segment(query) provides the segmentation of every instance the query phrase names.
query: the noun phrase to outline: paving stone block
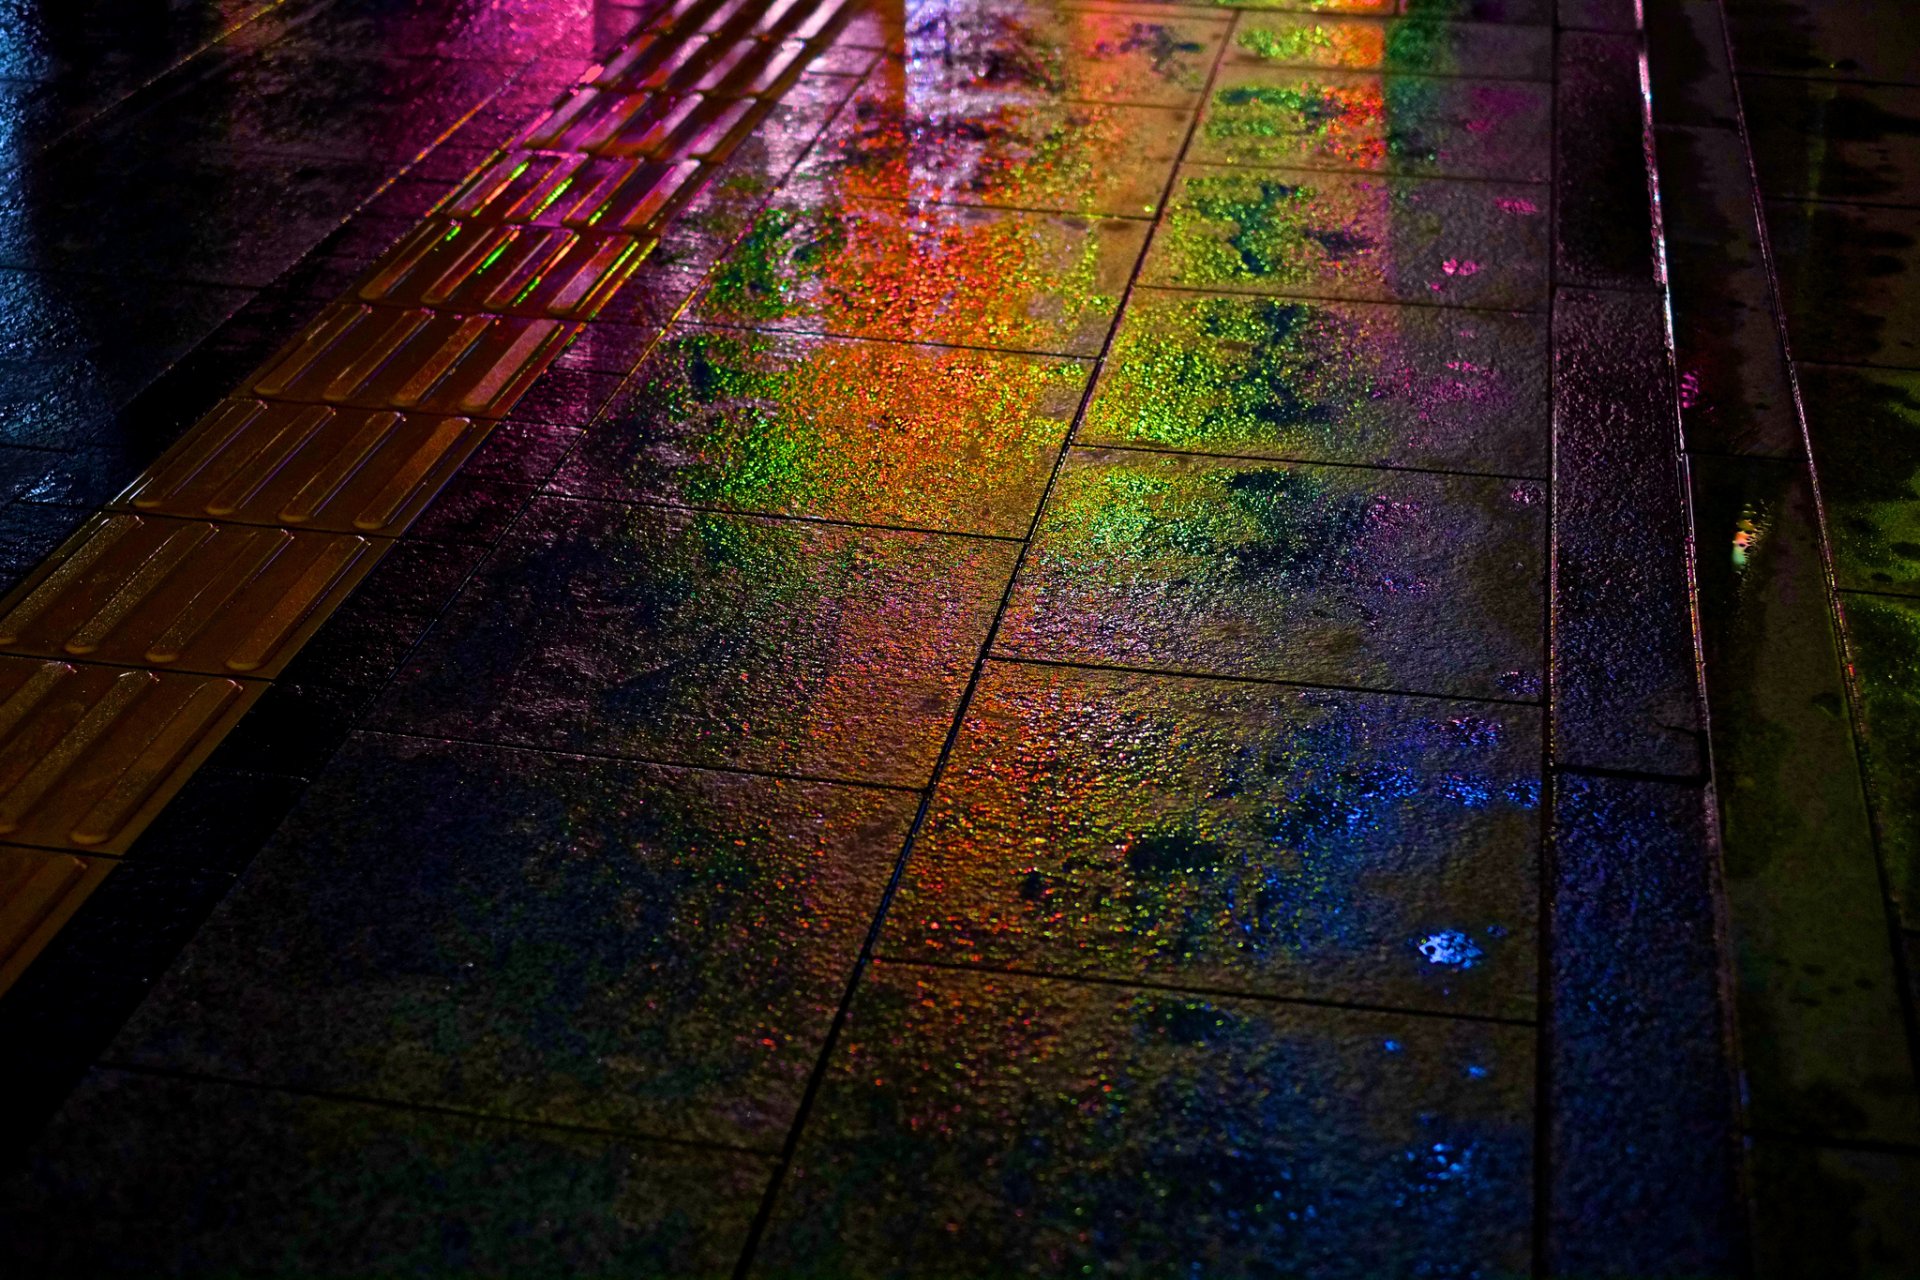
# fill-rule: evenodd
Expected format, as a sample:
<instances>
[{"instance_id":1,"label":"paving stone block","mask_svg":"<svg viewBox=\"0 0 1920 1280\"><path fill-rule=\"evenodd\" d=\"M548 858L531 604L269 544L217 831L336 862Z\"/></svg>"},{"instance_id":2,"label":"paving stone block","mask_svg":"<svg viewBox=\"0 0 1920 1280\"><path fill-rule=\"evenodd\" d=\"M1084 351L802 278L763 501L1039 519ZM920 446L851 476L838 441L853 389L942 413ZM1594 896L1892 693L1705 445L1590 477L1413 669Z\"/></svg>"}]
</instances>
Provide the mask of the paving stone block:
<instances>
[{"instance_id":1,"label":"paving stone block","mask_svg":"<svg viewBox=\"0 0 1920 1280\"><path fill-rule=\"evenodd\" d=\"M1756 1275L1765 1280L1779 1280L1811 1274L1891 1280L1910 1273L1913 1258L1920 1257L1920 1241L1911 1208L1920 1191L1920 1157L1910 1152L1863 1150L1802 1144L1762 1138L1753 1143L1751 1158L1756 1194L1754 1209Z\"/></svg>"},{"instance_id":2,"label":"paving stone block","mask_svg":"<svg viewBox=\"0 0 1920 1280\"><path fill-rule=\"evenodd\" d=\"M577 496L665 502L709 508L1025 537L1083 394L1089 370L1083 362L1024 355L682 327L656 352L553 482L552 489Z\"/></svg>"},{"instance_id":3,"label":"paving stone block","mask_svg":"<svg viewBox=\"0 0 1920 1280\"><path fill-rule=\"evenodd\" d=\"M1475 697L1535 700L1541 692L1544 491L1536 482L1204 458L1113 450L1082 450L1071 454L1045 509L999 635L997 650L1010 656Z\"/></svg>"},{"instance_id":4,"label":"paving stone block","mask_svg":"<svg viewBox=\"0 0 1920 1280\"><path fill-rule=\"evenodd\" d=\"M721 1274L736 1257L767 1176L766 1163L755 1157L317 1099L204 1082L103 1070L90 1074L25 1167L0 1190L0 1258L34 1275L186 1275L270 1266L297 1274L352 1274L403 1269L420 1273L513 1276L548 1274ZM172 1178L142 1176L159 1163L176 1171Z\"/></svg>"},{"instance_id":5,"label":"paving stone block","mask_svg":"<svg viewBox=\"0 0 1920 1280\"><path fill-rule=\"evenodd\" d=\"M1188 155L1200 163L1544 182L1551 176L1551 92L1532 83L1397 75L1327 69L1296 70L1228 64L1217 74Z\"/></svg>"},{"instance_id":6,"label":"paving stone block","mask_svg":"<svg viewBox=\"0 0 1920 1280\"><path fill-rule=\"evenodd\" d=\"M1551 32L1545 27L1506 27L1464 22L1448 22L1422 16L1380 22L1316 12L1312 14L1277 13L1251 8L1241 11L1225 56L1228 62L1253 65L1340 68L1441 76L1490 77L1544 81L1552 79Z\"/></svg>"},{"instance_id":7,"label":"paving stone block","mask_svg":"<svg viewBox=\"0 0 1920 1280\"><path fill-rule=\"evenodd\" d=\"M428 638L373 717L378 725L400 731L919 786L925 784L1012 570L1015 548L1005 542L540 498Z\"/></svg>"},{"instance_id":8,"label":"paving stone block","mask_svg":"<svg viewBox=\"0 0 1920 1280\"><path fill-rule=\"evenodd\" d=\"M912 795L373 736L355 738L317 782L109 1053L112 1060L251 1083L777 1150L793 1118L916 806Z\"/></svg>"},{"instance_id":9,"label":"paving stone block","mask_svg":"<svg viewBox=\"0 0 1920 1280\"><path fill-rule=\"evenodd\" d=\"M846 196L950 202L1100 216L1149 216L1156 212L1191 125L1191 112L1180 108L1034 99L1009 101L984 90L923 88L916 77L883 73L868 80L798 168L800 176L822 180Z\"/></svg>"},{"instance_id":10,"label":"paving stone block","mask_svg":"<svg viewBox=\"0 0 1920 1280\"><path fill-rule=\"evenodd\" d=\"M1106 1271L1129 1274L1258 1273L1276 1259L1315 1277L1524 1272L1529 1259L1532 1033L1518 1028L880 965L865 979L751 1274L775 1276L961 1276Z\"/></svg>"},{"instance_id":11,"label":"paving stone block","mask_svg":"<svg viewBox=\"0 0 1920 1280\"><path fill-rule=\"evenodd\" d=\"M1085 444L1126 445L1201 453L1546 476L1549 439L1547 336L1537 317L1428 308L1310 302L1141 288L1132 295L1076 439Z\"/></svg>"},{"instance_id":12,"label":"paving stone block","mask_svg":"<svg viewBox=\"0 0 1920 1280\"><path fill-rule=\"evenodd\" d=\"M1157 230L1141 275L1143 283L1187 288L1510 309L1542 308L1547 292L1546 191L1540 187L1522 183L1456 181L1183 165L1164 224Z\"/></svg>"},{"instance_id":13,"label":"paving stone block","mask_svg":"<svg viewBox=\"0 0 1920 1280\"><path fill-rule=\"evenodd\" d=\"M1541 717L1536 709L1280 688L995 662L987 667L912 853L879 947L885 956L1202 988L1524 1018L1534 1013Z\"/></svg>"},{"instance_id":14,"label":"paving stone block","mask_svg":"<svg viewBox=\"0 0 1920 1280\"><path fill-rule=\"evenodd\" d=\"M1723 1006L1715 902L1718 855L1708 831L1709 797L1701 786L1560 775L1554 785L1552 1013L1545 1038L1550 1047L1552 1203L1547 1252L1554 1274L1601 1277L1673 1276L1734 1277L1745 1273L1729 1013Z\"/></svg>"},{"instance_id":15,"label":"paving stone block","mask_svg":"<svg viewBox=\"0 0 1920 1280\"><path fill-rule=\"evenodd\" d=\"M802 182L758 216L694 312L700 319L756 327L1095 356L1103 345L1149 228L1142 222L948 206L842 201L828 189Z\"/></svg>"},{"instance_id":16,"label":"paving stone block","mask_svg":"<svg viewBox=\"0 0 1920 1280\"><path fill-rule=\"evenodd\" d=\"M1679 452L1678 418L1659 296L1564 289L1557 292L1553 325L1556 373L1552 619L1553 756L1560 765L1698 776L1703 772L1700 711L1686 560L1687 531Z\"/></svg>"},{"instance_id":17,"label":"paving stone block","mask_svg":"<svg viewBox=\"0 0 1920 1280\"><path fill-rule=\"evenodd\" d=\"M1557 165L1554 187L1556 282L1565 285L1653 290L1660 282L1647 159L1647 129L1640 75L1641 42L1631 35L1568 30L1559 38L1555 120Z\"/></svg>"}]
</instances>

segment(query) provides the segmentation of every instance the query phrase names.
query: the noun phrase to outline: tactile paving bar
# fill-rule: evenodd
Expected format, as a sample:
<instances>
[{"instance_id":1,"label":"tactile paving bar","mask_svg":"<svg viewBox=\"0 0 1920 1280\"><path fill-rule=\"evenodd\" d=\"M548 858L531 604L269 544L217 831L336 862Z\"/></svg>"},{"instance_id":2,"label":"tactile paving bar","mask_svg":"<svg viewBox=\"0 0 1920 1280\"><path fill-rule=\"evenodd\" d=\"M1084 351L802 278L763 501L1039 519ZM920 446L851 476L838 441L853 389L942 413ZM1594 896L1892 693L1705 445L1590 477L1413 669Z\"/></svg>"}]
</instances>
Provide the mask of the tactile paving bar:
<instances>
[{"instance_id":1,"label":"tactile paving bar","mask_svg":"<svg viewBox=\"0 0 1920 1280\"><path fill-rule=\"evenodd\" d=\"M690 181L701 167L697 161L655 162L629 157L510 151L480 171L444 202L435 212L468 223L510 223L636 233L650 229L693 193Z\"/></svg>"},{"instance_id":2,"label":"tactile paving bar","mask_svg":"<svg viewBox=\"0 0 1920 1280\"><path fill-rule=\"evenodd\" d=\"M115 864L113 859L87 857L61 852L0 846L0 991L6 988L99 884Z\"/></svg>"},{"instance_id":3,"label":"tactile paving bar","mask_svg":"<svg viewBox=\"0 0 1920 1280\"><path fill-rule=\"evenodd\" d=\"M756 104L749 100L696 93L615 93L586 88L536 123L517 140L517 145L531 151L591 154L619 158L707 158L727 147L752 119Z\"/></svg>"},{"instance_id":4,"label":"tactile paving bar","mask_svg":"<svg viewBox=\"0 0 1920 1280\"><path fill-rule=\"evenodd\" d=\"M578 330L550 319L432 312L420 308L392 309L349 303L330 307L315 324L271 358L251 382L252 393L261 397L379 409L497 418L505 415Z\"/></svg>"},{"instance_id":5,"label":"tactile paving bar","mask_svg":"<svg viewBox=\"0 0 1920 1280\"><path fill-rule=\"evenodd\" d=\"M472 419L236 399L225 402L116 500L113 506L145 513L347 533L399 536L485 437L492 424Z\"/></svg>"},{"instance_id":6,"label":"tactile paving bar","mask_svg":"<svg viewBox=\"0 0 1920 1280\"><path fill-rule=\"evenodd\" d=\"M358 536L118 513L98 515L0 605L0 646L11 652L206 673L272 677L332 607L364 575L378 555L369 540Z\"/></svg>"},{"instance_id":7,"label":"tactile paving bar","mask_svg":"<svg viewBox=\"0 0 1920 1280\"><path fill-rule=\"evenodd\" d=\"M262 682L0 656L0 838L19 844L74 847L105 852L121 852L266 686Z\"/></svg>"},{"instance_id":8,"label":"tactile paving bar","mask_svg":"<svg viewBox=\"0 0 1920 1280\"><path fill-rule=\"evenodd\" d=\"M645 258L644 244L633 236L579 233L559 228L464 224L435 219L421 227L377 265L355 292L362 301L469 312L585 320L593 318Z\"/></svg>"},{"instance_id":9,"label":"tactile paving bar","mask_svg":"<svg viewBox=\"0 0 1920 1280\"><path fill-rule=\"evenodd\" d=\"M115 861L56 850L121 855L302 645L525 392L658 244L661 230L819 52L853 4L843 0L678 0L474 172L407 238L382 255L346 298L325 310L0 605L0 839L23 848L0 851L0 992L5 989Z\"/></svg>"}]
</instances>

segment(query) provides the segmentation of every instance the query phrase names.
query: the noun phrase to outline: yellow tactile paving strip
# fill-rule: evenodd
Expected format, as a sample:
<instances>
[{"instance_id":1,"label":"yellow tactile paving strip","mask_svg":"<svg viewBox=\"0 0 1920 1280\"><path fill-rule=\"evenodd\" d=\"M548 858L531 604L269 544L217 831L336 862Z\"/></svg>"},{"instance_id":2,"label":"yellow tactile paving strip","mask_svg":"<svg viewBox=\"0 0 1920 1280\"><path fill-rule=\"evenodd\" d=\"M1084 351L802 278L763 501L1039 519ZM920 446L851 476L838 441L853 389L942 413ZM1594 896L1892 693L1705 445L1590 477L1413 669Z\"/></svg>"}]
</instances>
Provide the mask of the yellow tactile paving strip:
<instances>
[{"instance_id":1,"label":"yellow tactile paving strip","mask_svg":"<svg viewBox=\"0 0 1920 1280\"><path fill-rule=\"evenodd\" d=\"M321 313L0 603L0 877L0 991L5 991L114 865L128 848L311 635L380 559L492 429L646 259L669 221L821 49L856 0L682 0L556 100L366 272L350 294Z\"/></svg>"}]
</instances>

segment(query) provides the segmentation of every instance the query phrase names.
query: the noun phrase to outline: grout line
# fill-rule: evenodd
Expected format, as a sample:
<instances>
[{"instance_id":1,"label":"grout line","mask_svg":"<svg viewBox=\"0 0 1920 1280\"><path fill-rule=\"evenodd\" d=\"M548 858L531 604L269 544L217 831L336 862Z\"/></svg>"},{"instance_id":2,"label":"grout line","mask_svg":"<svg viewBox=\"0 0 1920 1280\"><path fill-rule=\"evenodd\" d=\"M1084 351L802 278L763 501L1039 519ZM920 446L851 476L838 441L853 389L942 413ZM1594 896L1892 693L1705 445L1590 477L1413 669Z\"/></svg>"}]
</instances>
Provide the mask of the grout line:
<instances>
[{"instance_id":1,"label":"grout line","mask_svg":"<svg viewBox=\"0 0 1920 1280\"><path fill-rule=\"evenodd\" d=\"M934 770L916 810L866 936L850 970L848 980L762 1202L753 1219L734 1274L736 1280L745 1280L772 1217L779 1195L821 1091L866 969L871 965L884 922L962 730L1040 524L1093 394L1155 238L1152 232L1141 243L1125 288L1114 310L1095 365L1083 389L1072 427L1056 452L1053 470L1031 518L1022 550L1010 572L1002 596L956 708ZM1210 93L1228 45L1224 38L1211 66L1201 100ZM1166 210L1181 167L1177 159L1156 207ZM1180 154L1183 158L1198 128L1198 115L1189 124Z\"/></svg>"},{"instance_id":2,"label":"grout line","mask_svg":"<svg viewBox=\"0 0 1920 1280\"><path fill-rule=\"evenodd\" d=\"M1411 1017L1439 1021L1535 1029L1537 1020L1521 1016L1437 1009L1375 1001L1335 999L1231 987L1082 972L1072 972L1012 964L984 962L970 964L880 951L872 959L885 967L934 969L946 972L1027 978L1068 985L1091 986L1213 998L1246 1000L1271 1005Z\"/></svg>"},{"instance_id":3,"label":"grout line","mask_svg":"<svg viewBox=\"0 0 1920 1280\"><path fill-rule=\"evenodd\" d=\"M505 1115L468 1106L393 1098L347 1090L337 1090L259 1081L190 1069L114 1059L104 1054L92 1065L99 1069L147 1077L213 1085L256 1093L268 1093L340 1104L497 1124L511 1127L649 1143L766 1158L772 1153L767 1149L705 1139L694 1139L641 1130L629 1130L612 1126Z\"/></svg>"},{"instance_id":4,"label":"grout line","mask_svg":"<svg viewBox=\"0 0 1920 1280\"><path fill-rule=\"evenodd\" d=\"M509 752L554 758L591 760L626 766L755 777L806 784L875 790L919 795L925 787L874 780L753 768L745 766L574 748L562 748L457 735L433 734L412 730L360 725L348 735L402 739L427 744L440 743L472 747L489 751Z\"/></svg>"},{"instance_id":5,"label":"grout line","mask_svg":"<svg viewBox=\"0 0 1920 1280\"><path fill-rule=\"evenodd\" d=\"M1334 692L1365 696L1416 699L1509 707L1518 709L1543 710L1543 703L1468 694L1457 694L1310 681L1277 677L1263 677L1181 669L1057 659L994 650L986 655L991 662L1094 672L1128 673L1177 679Z\"/></svg>"}]
</instances>

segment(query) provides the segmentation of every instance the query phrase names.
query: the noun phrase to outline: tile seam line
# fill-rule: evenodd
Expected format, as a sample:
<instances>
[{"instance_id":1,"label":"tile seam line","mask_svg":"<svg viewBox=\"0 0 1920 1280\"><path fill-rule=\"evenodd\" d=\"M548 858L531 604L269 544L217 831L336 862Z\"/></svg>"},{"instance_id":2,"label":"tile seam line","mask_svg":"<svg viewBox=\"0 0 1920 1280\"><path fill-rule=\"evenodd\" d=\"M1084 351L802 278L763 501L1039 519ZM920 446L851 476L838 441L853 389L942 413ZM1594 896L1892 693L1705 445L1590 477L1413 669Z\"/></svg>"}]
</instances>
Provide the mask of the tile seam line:
<instances>
[{"instance_id":1,"label":"tile seam line","mask_svg":"<svg viewBox=\"0 0 1920 1280\"><path fill-rule=\"evenodd\" d=\"M156 793L165 795L165 800L159 803L128 839L131 843L136 844L146 825L172 800L179 790L205 763L205 758L221 744L239 726L237 721L229 721L217 734L181 757L186 762L162 778L156 785ZM732 155L737 154L739 145L752 134L753 128L736 132L729 148L716 159L703 160L691 176L699 180L699 186L683 193L678 193L676 198L668 202L666 220L658 225L663 231L690 201L698 197L708 184L712 177ZM850 0L832 11L832 18L823 24L821 29L805 41L803 46L809 61L818 57L830 44L833 38L859 8L859 0ZM255 697L281 681L226 673L211 677L185 672L172 673L163 671L162 674L174 674L194 678L232 681L243 690L253 687ZM450 123L434 142L420 153L421 158L436 146L507 88L518 77L512 77L461 117L458 121ZM389 538L356 534L348 536L360 537L367 543L370 558L366 569L370 572L398 542L397 537ZM315 601L320 615L311 625L315 630L332 616L352 593L348 592L331 601L331 607L320 607L326 605L326 596L322 595ZM315 314L303 327L296 329L288 341L294 341L300 334L312 331L319 315L325 312L328 303L323 299L302 299L313 306ZM42 559L29 578L37 576L64 551L71 547L75 534L63 539L54 550ZM773 99L758 99L755 129L762 123L778 101ZM120 664L88 663L91 667L109 666L113 669L126 671L155 670L152 664ZM654 28L644 27L629 33L621 45L615 47L614 53L645 35L661 33ZM221 399L229 399L236 395L249 396L254 393L250 379L254 376L249 374L249 381L244 382L237 388L229 388ZM204 415L185 429L173 448L207 423ZM390 188L410 170L411 164L379 186L377 194ZM14 656L30 661L69 661L65 658L49 659L41 654L17 653ZM112 513L114 499L104 503L92 505L93 516ZM557 84L550 87L549 98L557 101L569 89L567 84ZM194 521L211 525L216 528L259 528L263 526L240 526L217 521ZM150 475L162 459L157 459L142 470L130 483L138 483L139 477ZM589 74L599 66L600 62L590 62L587 69L579 73L572 82L575 87L582 83L578 76ZM287 659L290 663L311 635L289 649ZM556 333L563 332L575 322L557 319L554 323ZM491 417L479 415L487 420L489 431L497 426L506 416ZM683 297L674 313L676 317L684 311L693 294ZM457 190L462 179L456 178L441 184L449 191ZM416 226L428 220L426 213L413 216L408 225ZM528 111L537 120L541 111L551 109L550 105L544 108L536 105ZM45 849L46 845L20 841L25 848ZM687 33L674 32L669 26L665 32L670 36L679 35L683 40ZM287 348L285 343L275 348L276 355L284 355ZM551 368L551 357L548 364L542 368L539 377L543 377ZM373 261L379 261L385 254L393 251L391 247L380 254L375 254ZM462 579L462 588L472 575L472 569ZM24 600L24 594L17 588L9 595L18 595ZM22 973L31 965L32 959L20 967ZM419 646L417 642L409 647L408 656ZM89 848L76 851L82 854L95 852ZM530 387L530 383L518 393L523 396ZM496 154L502 148L494 147L488 154ZM336 406L343 411L352 412L345 406ZM796 76L787 78L783 83L790 83ZM704 282L704 273L695 280ZM51 940L42 939L42 948ZM391 679L381 685L382 691ZM68 847L64 852L77 852ZM208 412L217 412L217 406ZM270 362L276 356L268 356ZM480 567L477 561L473 569ZM375 697L381 691L374 690ZM339 747L336 741L332 749ZM451 599L445 603L451 605Z\"/></svg>"},{"instance_id":2,"label":"tile seam line","mask_svg":"<svg viewBox=\"0 0 1920 1280\"><path fill-rule=\"evenodd\" d=\"M880 894L868 932L850 968L841 1001L831 1021L762 1200L753 1218L733 1274L734 1280L748 1280L827 1075L865 973L871 967L892 901L895 897L994 647L1034 538L1100 378L1115 337L1136 289L1200 122L1197 110L1187 126L1181 147L1163 186L1154 225L1142 240L1096 356L1066 436L1059 447L1048 480L1034 508L1023 547L1016 558L954 713L934 768L927 781L889 877ZM1229 42L1223 38L1213 57L1200 97L1203 101L1212 91Z\"/></svg>"},{"instance_id":3,"label":"tile seam line","mask_svg":"<svg viewBox=\"0 0 1920 1280\"><path fill-rule=\"evenodd\" d=\"M241 31L287 5L290 0L271 0L259 10L226 26L217 34L103 106L47 140L20 161L20 169L35 167L57 148L62 147L74 136L193 61L200 58Z\"/></svg>"},{"instance_id":4,"label":"tile seam line","mask_svg":"<svg viewBox=\"0 0 1920 1280\"><path fill-rule=\"evenodd\" d=\"M1338 684L1285 678L1231 674L1174 668L1162 668L1112 663L1101 663L1023 654L992 648L987 655L989 662L1096 672L1113 672L1196 681L1211 681L1226 684L1268 686L1369 696L1451 702L1544 711L1545 702L1493 698L1480 695L1444 693L1396 688Z\"/></svg>"},{"instance_id":5,"label":"tile seam line","mask_svg":"<svg viewBox=\"0 0 1920 1280\"><path fill-rule=\"evenodd\" d=\"M262 1081L243 1077L103 1056L94 1062L96 1068L132 1075L208 1084L255 1093L265 1093L389 1111L475 1121L556 1133L566 1133L732 1154L767 1160L773 1156L773 1149L670 1135L649 1130L503 1114L460 1105Z\"/></svg>"},{"instance_id":6,"label":"tile seam line","mask_svg":"<svg viewBox=\"0 0 1920 1280\"><path fill-rule=\"evenodd\" d=\"M1332 1010L1534 1030L1538 1021L1523 1016L1428 1008L1382 1001L1344 1000L1275 992L1263 992L1199 983L1180 983L1157 978L1129 977L982 961L973 964L877 950L872 962L896 969L911 968L1032 979L1054 984L1102 987L1208 999L1233 999L1278 1006Z\"/></svg>"},{"instance_id":7,"label":"tile seam line","mask_svg":"<svg viewBox=\"0 0 1920 1280\"><path fill-rule=\"evenodd\" d=\"M1906 964L1902 924L1895 906L1887 862L1885 825L1865 768L1871 755L1856 651L1850 632L1830 531L1830 514L1815 456L1803 385L1795 357L1767 212L1769 202L1761 184L1742 87L1728 0L1715 0L1741 149L1742 166L1755 221L1756 239L1768 288L1777 351L1782 361L1792 407L1800 433L1801 453L1815 514L1816 543L1829 609L1829 623L1841 660L1841 675L1847 698L1857 786L1867 808L1888 943L1896 977L1904 980L1903 997L1913 995L1915 977ZM1902 997L1899 1002L1907 1043L1910 1081L1920 1077L1920 1002Z\"/></svg>"},{"instance_id":8,"label":"tile seam line","mask_svg":"<svg viewBox=\"0 0 1920 1280\"><path fill-rule=\"evenodd\" d=\"M367 725L354 728L352 734L404 740L428 745L449 744L506 752L693 772L764 778L801 784L855 788L918 796L925 786L828 775L807 774L708 762L693 762L660 757L542 746L453 734L437 734Z\"/></svg>"}]
</instances>

